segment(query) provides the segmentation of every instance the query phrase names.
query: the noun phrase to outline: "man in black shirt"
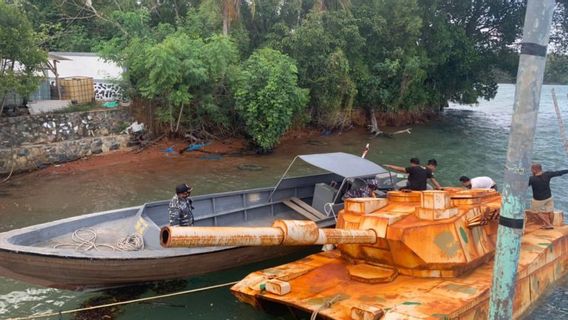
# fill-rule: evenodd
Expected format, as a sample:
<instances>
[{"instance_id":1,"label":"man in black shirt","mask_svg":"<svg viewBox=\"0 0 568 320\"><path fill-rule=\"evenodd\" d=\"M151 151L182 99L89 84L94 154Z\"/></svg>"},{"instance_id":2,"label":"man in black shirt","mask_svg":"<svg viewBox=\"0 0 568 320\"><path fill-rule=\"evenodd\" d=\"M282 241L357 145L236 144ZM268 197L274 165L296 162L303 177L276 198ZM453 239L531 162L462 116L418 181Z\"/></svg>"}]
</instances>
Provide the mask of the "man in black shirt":
<instances>
[{"instance_id":1,"label":"man in black shirt","mask_svg":"<svg viewBox=\"0 0 568 320\"><path fill-rule=\"evenodd\" d=\"M563 175L568 173L568 170L554 171L549 171L543 172L541 164L533 164L531 167L531 171L533 175L529 179L529 184L532 188L533 196L531 203L530 211L537 213L554 213L554 204L552 194L551 195L550 182L551 178ZM539 215L539 218L545 222L545 228L553 228L548 218L543 215Z\"/></svg>"},{"instance_id":2,"label":"man in black shirt","mask_svg":"<svg viewBox=\"0 0 568 320\"><path fill-rule=\"evenodd\" d=\"M429 168L425 168L420 166L420 162L418 158L410 158L410 166L405 168L403 167L388 164L383 166L393 170L404 173L408 173L408 182L407 189L416 191L420 191L427 190L427 180L430 179L435 186L436 189L441 189L440 185L433 176L432 172Z\"/></svg>"}]
</instances>

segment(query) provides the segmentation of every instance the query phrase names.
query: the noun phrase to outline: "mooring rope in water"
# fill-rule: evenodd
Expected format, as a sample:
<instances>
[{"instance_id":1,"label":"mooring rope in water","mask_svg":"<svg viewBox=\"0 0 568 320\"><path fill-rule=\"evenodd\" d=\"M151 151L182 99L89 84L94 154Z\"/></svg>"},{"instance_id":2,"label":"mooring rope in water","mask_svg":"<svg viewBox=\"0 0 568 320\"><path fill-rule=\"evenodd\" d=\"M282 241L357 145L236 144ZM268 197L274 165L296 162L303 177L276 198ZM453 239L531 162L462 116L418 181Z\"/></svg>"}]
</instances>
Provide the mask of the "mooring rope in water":
<instances>
[{"instance_id":1,"label":"mooring rope in water","mask_svg":"<svg viewBox=\"0 0 568 320\"><path fill-rule=\"evenodd\" d=\"M101 305L82 308L68 310L48 313L38 314L23 317L9 318L5 320L26 320L59 316L64 314L68 314L92 310L128 304L159 299L181 295L214 289L228 286L233 285L239 282L239 281L230 282L216 285L200 288L187 290L173 293L150 297L142 298L131 300L112 303Z\"/></svg>"},{"instance_id":2,"label":"mooring rope in water","mask_svg":"<svg viewBox=\"0 0 568 320\"><path fill-rule=\"evenodd\" d=\"M66 247L70 247L81 251L98 250L98 247L104 247L112 249L114 251L136 251L144 249L144 242L142 236L136 233L127 236L121 239L119 239L115 245L101 243L97 244L96 241L98 236L97 232L90 228L79 228L71 235L72 243L59 243L53 246L53 248Z\"/></svg>"}]
</instances>

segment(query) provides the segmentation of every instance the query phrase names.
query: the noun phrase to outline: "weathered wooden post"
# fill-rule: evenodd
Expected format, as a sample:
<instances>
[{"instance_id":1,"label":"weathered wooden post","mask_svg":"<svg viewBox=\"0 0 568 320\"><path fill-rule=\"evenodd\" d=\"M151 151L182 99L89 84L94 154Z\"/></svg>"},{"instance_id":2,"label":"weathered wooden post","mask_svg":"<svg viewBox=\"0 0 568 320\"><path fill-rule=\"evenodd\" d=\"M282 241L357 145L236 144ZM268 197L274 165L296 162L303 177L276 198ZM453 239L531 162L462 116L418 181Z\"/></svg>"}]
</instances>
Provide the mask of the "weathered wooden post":
<instances>
[{"instance_id":1,"label":"weathered wooden post","mask_svg":"<svg viewBox=\"0 0 568 320\"><path fill-rule=\"evenodd\" d=\"M523 232L524 212L528 182L529 168L531 164L534 137L540 98L552 17L555 4L555 0L528 0L521 49L521 53L517 77L515 99L505 168L502 206L498 234L489 312L490 319L512 319L514 298L521 237Z\"/></svg>"}]
</instances>

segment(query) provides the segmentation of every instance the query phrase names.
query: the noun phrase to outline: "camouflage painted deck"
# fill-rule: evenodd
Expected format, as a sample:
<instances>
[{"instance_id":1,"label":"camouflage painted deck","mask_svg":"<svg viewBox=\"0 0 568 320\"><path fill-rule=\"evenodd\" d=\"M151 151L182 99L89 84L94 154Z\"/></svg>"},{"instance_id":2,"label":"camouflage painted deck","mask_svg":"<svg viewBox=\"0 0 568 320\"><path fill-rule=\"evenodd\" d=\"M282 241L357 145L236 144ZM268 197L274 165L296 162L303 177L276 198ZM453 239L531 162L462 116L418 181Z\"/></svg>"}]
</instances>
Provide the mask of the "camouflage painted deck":
<instances>
[{"instance_id":1,"label":"camouflage painted deck","mask_svg":"<svg viewBox=\"0 0 568 320\"><path fill-rule=\"evenodd\" d=\"M387 201L378 199L355 199L346 201L346 209L340 213L337 228L375 230L378 239L375 244L339 245L337 249L316 254L288 264L252 273L232 288L233 293L242 301L257 307L265 300L285 305L330 319L487 319L500 195L496 192L475 190L471 191L450 190L443 192L390 193ZM563 226L562 213L555 213L554 230L544 230L529 220L522 243L515 297L513 304L515 317L519 316L533 304L551 283L562 277L568 269L568 226Z\"/></svg>"}]
</instances>

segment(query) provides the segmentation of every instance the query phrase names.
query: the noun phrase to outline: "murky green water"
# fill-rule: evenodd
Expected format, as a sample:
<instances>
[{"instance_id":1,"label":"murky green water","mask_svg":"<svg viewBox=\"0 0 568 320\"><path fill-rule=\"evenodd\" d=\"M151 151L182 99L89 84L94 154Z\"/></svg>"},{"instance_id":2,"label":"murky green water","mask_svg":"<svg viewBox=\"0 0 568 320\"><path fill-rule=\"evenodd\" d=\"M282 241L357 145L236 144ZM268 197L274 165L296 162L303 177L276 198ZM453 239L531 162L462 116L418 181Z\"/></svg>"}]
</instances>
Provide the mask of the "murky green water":
<instances>
[{"instance_id":1,"label":"murky green water","mask_svg":"<svg viewBox=\"0 0 568 320\"><path fill-rule=\"evenodd\" d=\"M462 175L474 176L489 175L501 185L514 95L514 85L502 85L496 99L472 108L456 106L446 111L441 118L426 125L414 126L411 135L402 134L392 138L370 138L365 132L356 130L336 136L320 137L298 140L297 144L279 147L273 155L258 157L227 157L217 160L190 161L182 157L167 157L142 163L138 162L107 167L92 171L48 176L37 174L17 178L0 186L0 231L3 231L80 214L140 204L144 202L170 198L175 185L186 181L194 186L194 193L198 194L273 185L295 155L300 154L341 151L359 154L366 143L370 143L371 147L368 158L379 163L406 165L410 157L416 156L424 161L435 157L439 163L437 178L444 185L459 185L457 179ZM239 302L229 293L227 287L206 292L123 307L115 315L117 319L274 319ZM90 298L99 297L102 293L79 293L36 287L0 277L0 318L24 316L39 312L73 309ZM545 169L555 170L568 169L550 93L551 86L544 86L533 159L542 163ZM568 282L563 280L528 318L555 319L567 318L568 313L565 299L568 295ZM242 279L248 272L271 265L284 262L280 259L191 279L176 290L195 288ZM557 208L568 210L568 177L553 178L552 186ZM564 118L568 122L568 86L555 86ZM243 171L236 168L240 164L256 164L264 167L263 171ZM135 297L156 295L156 291L148 289Z\"/></svg>"}]
</instances>

